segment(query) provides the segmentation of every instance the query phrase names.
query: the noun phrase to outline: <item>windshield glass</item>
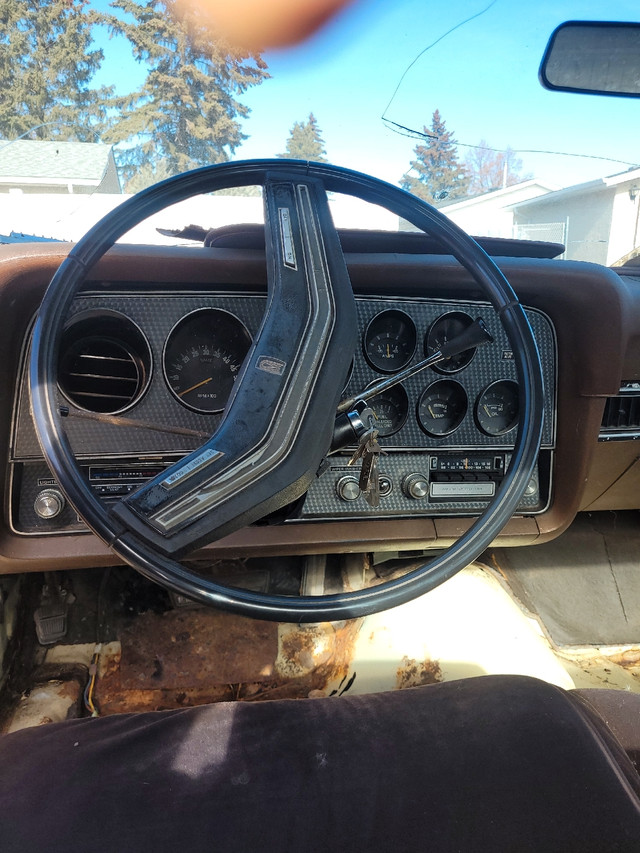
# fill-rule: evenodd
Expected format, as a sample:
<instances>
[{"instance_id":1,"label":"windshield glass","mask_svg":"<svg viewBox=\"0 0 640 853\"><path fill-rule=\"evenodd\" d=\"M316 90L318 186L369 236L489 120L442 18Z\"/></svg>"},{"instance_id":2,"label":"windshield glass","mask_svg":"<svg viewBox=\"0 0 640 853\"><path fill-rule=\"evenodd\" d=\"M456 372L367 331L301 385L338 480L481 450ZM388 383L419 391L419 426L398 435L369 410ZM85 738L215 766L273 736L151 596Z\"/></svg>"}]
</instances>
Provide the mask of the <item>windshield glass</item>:
<instances>
[{"instance_id":1,"label":"windshield glass","mask_svg":"<svg viewBox=\"0 0 640 853\"><path fill-rule=\"evenodd\" d=\"M0 67L4 92L0 108L0 191L7 199L0 207L0 242L40 239L74 240L125 196L186 169L225 160L285 156L330 162L370 173L426 198L473 235L561 242L565 258L617 265L639 253L640 155L638 148L638 100L547 91L538 82L538 69L548 38L559 23L573 19L637 20L637 0L612 0L604 10L601 3L534 0L448 0L444 2L365 0L350 5L321 30L296 47L252 54L234 49L203 24L196 0L182 4L152 0L8 0L0 3ZM260 222L263 215L259 190L251 187L211 197L200 197L160 214L125 239L159 243L185 243L182 229L193 224L204 230L231 222ZM375 209L334 197L332 207L338 226L395 230L403 223Z\"/></svg>"}]
</instances>

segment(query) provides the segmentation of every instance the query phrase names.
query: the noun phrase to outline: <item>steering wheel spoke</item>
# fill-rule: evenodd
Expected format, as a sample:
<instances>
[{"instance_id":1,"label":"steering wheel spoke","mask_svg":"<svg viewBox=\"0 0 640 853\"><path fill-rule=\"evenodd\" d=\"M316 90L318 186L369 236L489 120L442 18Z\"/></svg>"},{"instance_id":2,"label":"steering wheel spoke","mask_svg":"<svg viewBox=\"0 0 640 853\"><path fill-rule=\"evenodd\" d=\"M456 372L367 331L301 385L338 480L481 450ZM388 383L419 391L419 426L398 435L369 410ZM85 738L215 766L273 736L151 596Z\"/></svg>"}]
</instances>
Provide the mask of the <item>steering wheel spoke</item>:
<instances>
[{"instance_id":1,"label":"steering wheel spoke","mask_svg":"<svg viewBox=\"0 0 640 853\"><path fill-rule=\"evenodd\" d=\"M238 378L217 432L202 446L111 509L118 521L164 555L181 556L279 509L302 495L308 488L331 441L339 392L345 381L357 335L352 289L337 235L332 224L326 193L320 180L267 174L264 184L268 296L264 319Z\"/></svg>"}]
</instances>

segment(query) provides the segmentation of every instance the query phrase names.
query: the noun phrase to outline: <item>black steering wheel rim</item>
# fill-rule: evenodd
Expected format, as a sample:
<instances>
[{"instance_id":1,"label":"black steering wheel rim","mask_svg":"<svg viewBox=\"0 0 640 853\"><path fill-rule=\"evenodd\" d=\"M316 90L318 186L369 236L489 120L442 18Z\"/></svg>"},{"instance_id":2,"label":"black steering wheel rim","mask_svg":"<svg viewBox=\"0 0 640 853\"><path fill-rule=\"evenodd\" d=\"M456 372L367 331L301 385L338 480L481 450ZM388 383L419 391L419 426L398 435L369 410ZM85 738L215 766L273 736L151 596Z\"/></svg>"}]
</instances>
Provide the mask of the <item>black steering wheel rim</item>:
<instances>
[{"instance_id":1,"label":"black steering wheel rim","mask_svg":"<svg viewBox=\"0 0 640 853\"><path fill-rule=\"evenodd\" d=\"M503 274L476 242L438 211L403 190L357 172L324 164L282 160L253 160L206 167L171 178L132 197L96 224L73 248L53 278L43 300L33 334L30 377L33 416L42 450L63 492L89 526L124 561L150 579L174 591L216 607L257 618L293 622L319 622L358 617L402 604L436 587L473 561L490 544L514 513L531 476L541 441L544 398L542 372L537 347L526 314ZM64 322L72 301L92 267L121 236L146 217L195 194L233 187L263 184L267 174L279 173L322 180L325 190L346 193L383 206L435 237L472 275L499 316L512 347L520 390L520 418L511 463L493 501L459 540L440 556L398 579L361 591L329 595L294 597L255 592L219 584L150 548L111 517L81 475L61 421L57 388L57 361Z\"/></svg>"}]
</instances>

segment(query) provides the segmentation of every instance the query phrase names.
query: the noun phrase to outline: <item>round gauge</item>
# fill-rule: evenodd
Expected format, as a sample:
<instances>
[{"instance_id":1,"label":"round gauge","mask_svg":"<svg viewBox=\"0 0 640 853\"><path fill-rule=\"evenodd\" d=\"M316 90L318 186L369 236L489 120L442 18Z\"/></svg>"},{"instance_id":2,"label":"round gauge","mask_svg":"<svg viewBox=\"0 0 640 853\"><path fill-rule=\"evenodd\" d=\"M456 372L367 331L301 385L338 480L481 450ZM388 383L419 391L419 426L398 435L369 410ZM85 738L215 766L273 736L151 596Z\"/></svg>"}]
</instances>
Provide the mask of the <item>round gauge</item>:
<instances>
[{"instance_id":1,"label":"round gauge","mask_svg":"<svg viewBox=\"0 0 640 853\"><path fill-rule=\"evenodd\" d=\"M443 315L434 321L426 335L424 351L427 358L440 350L444 344L458 336L474 322L470 316L462 312L451 312ZM475 347L448 358L433 367L435 371L446 374L455 373L468 365L475 354Z\"/></svg>"},{"instance_id":2,"label":"round gauge","mask_svg":"<svg viewBox=\"0 0 640 853\"><path fill-rule=\"evenodd\" d=\"M475 416L477 424L484 433L490 436L498 436L508 432L517 426L519 415L519 389L516 382L509 380L502 380L493 383L484 390L477 401L475 409Z\"/></svg>"},{"instance_id":3,"label":"round gauge","mask_svg":"<svg viewBox=\"0 0 640 853\"><path fill-rule=\"evenodd\" d=\"M400 430L406 421L409 407L407 392L402 385L399 384L372 398L369 402L377 418L375 427L381 437L386 437L394 434Z\"/></svg>"},{"instance_id":4,"label":"round gauge","mask_svg":"<svg viewBox=\"0 0 640 853\"><path fill-rule=\"evenodd\" d=\"M232 314L219 309L205 308L191 313L178 322L171 332L165 345L164 358L164 371L167 384L178 401L188 408L201 413L215 413L223 411L238 375L243 361L251 345L251 336L240 320Z\"/></svg>"},{"instance_id":5,"label":"round gauge","mask_svg":"<svg viewBox=\"0 0 640 853\"><path fill-rule=\"evenodd\" d=\"M429 436L441 437L452 433L461 423L465 416L468 406L467 394L460 384L452 380L440 380L427 387L420 397L417 407L417 415L420 426Z\"/></svg>"},{"instance_id":6,"label":"round gauge","mask_svg":"<svg viewBox=\"0 0 640 853\"><path fill-rule=\"evenodd\" d=\"M387 310L376 315L369 323L365 333L364 342L364 351L366 359L375 370L382 373L393 373L399 371L409 363L415 351L417 340L416 329L412 319L402 311L394 310Z\"/></svg>"}]
</instances>

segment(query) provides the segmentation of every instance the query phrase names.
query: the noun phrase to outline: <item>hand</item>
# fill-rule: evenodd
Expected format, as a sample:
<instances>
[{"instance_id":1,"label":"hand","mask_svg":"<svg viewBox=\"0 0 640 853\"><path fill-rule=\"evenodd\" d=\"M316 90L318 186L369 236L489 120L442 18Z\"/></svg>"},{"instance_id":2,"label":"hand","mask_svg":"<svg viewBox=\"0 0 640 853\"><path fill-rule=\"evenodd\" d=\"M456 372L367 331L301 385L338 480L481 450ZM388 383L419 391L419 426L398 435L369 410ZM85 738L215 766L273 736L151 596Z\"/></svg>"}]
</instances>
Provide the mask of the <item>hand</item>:
<instances>
[{"instance_id":1,"label":"hand","mask_svg":"<svg viewBox=\"0 0 640 853\"><path fill-rule=\"evenodd\" d=\"M223 36L233 45L255 53L270 48L282 48L304 40L324 24L342 8L355 0L267 0L235 0L231 3L227 0L177 0L185 11L197 11L214 31Z\"/></svg>"}]
</instances>

